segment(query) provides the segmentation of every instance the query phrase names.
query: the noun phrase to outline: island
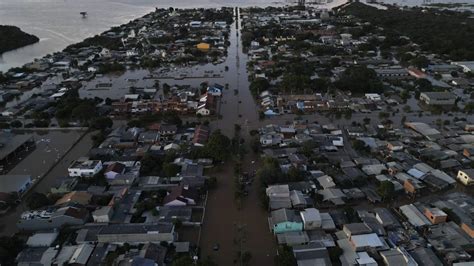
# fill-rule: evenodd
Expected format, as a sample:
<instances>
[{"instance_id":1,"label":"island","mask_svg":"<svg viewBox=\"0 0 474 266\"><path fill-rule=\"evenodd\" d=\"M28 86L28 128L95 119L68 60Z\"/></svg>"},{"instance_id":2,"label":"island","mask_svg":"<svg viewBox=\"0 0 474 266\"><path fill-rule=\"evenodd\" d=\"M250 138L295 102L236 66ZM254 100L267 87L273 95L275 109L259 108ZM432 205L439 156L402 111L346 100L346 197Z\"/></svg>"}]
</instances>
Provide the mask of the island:
<instances>
[{"instance_id":1,"label":"island","mask_svg":"<svg viewBox=\"0 0 474 266\"><path fill-rule=\"evenodd\" d=\"M25 33L19 28L15 26L5 25L0 25L0 54L9 51L13 50L29 45L33 44L39 41L39 38L31 34Z\"/></svg>"}]
</instances>

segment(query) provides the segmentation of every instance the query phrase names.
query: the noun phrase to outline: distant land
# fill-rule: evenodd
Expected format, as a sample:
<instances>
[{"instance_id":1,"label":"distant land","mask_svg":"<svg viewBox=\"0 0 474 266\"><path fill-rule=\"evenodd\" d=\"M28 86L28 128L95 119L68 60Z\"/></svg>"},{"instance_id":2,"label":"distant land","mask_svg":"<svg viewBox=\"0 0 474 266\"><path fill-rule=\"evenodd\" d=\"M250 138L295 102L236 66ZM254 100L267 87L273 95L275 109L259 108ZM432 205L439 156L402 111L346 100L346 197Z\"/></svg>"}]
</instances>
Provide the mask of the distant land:
<instances>
[{"instance_id":1,"label":"distant land","mask_svg":"<svg viewBox=\"0 0 474 266\"><path fill-rule=\"evenodd\" d=\"M28 45L33 44L39 41L39 38L33 35L24 32L19 28L15 26L4 25L0 25L0 54L9 51L17 49Z\"/></svg>"}]
</instances>

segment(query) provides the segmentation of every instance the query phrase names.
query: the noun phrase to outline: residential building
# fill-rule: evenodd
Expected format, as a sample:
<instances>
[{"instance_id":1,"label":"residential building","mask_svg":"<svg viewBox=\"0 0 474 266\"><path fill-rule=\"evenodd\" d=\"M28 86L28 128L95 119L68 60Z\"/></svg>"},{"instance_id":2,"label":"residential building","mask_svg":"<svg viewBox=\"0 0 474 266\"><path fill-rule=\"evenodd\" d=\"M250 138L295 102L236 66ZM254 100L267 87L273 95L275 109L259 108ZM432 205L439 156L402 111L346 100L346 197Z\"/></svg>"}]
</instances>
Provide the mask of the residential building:
<instances>
[{"instance_id":1,"label":"residential building","mask_svg":"<svg viewBox=\"0 0 474 266\"><path fill-rule=\"evenodd\" d=\"M312 208L307 208L300 212L301 220L302 218L304 230L312 230L316 229L321 228L322 223L322 219L318 209Z\"/></svg>"},{"instance_id":2,"label":"residential building","mask_svg":"<svg viewBox=\"0 0 474 266\"><path fill-rule=\"evenodd\" d=\"M49 210L27 211L23 213L17 223L17 227L20 229L29 231L40 230L55 229L60 228L65 225L82 225L88 221L89 217L89 213L86 209L77 207L62 207L57 209Z\"/></svg>"},{"instance_id":3,"label":"residential building","mask_svg":"<svg viewBox=\"0 0 474 266\"><path fill-rule=\"evenodd\" d=\"M114 162L114 163L108 165L104 173L105 177L108 179L115 179L116 176L122 174L124 174L126 170L126 166L123 164L118 162Z\"/></svg>"},{"instance_id":4,"label":"residential building","mask_svg":"<svg viewBox=\"0 0 474 266\"><path fill-rule=\"evenodd\" d=\"M135 244L152 242L150 243L172 242L176 240L175 236L174 225L171 223L155 223L151 224L112 224L102 227L100 231L97 234L97 241L100 243L110 243L121 244L126 243Z\"/></svg>"},{"instance_id":5,"label":"residential building","mask_svg":"<svg viewBox=\"0 0 474 266\"><path fill-rule=\"evenodd\" d=\"M95 210L92 214L93 219L95 223L109 223L111 219L114 212L114 210L112 206L102 206Z\"/></svg>"},{"instance_id":6,"label":"residential building","mask_svg":"<svg viewBox=\"0 0 474 266\"><path fill-rule=\"evenodd\" d=\"M69 176L74 177L92 177L97 174L102 170L102 163L100 160L78 159L80 160L73 161L71 165L68 168L68 170Z\"/></svg>"},{"instance_id":7,"label":"residential building","mask_svg":"<svg viewBox=\"0 0 474 266\"><path fill-rule=\"evenodd\" d=\"M178 186L173 188L172 188L170 192L166 195L163 201L163 205L166 206L180 206L195 205L197 200L198 200L198 196L197 192L193 189L189 188L187 189L182 186Z\"/></svg>"},{"instance_id":8,"label":"residential building","mask_svg":"<svg viewBox=\"0 0 474 266\"><path fill-rule=\"evenodd\" d=\"M458 171L457 178L461 183L467 186L474 185L474 169L464 169Z\"/></svg>"},{"instance_id":9,"label":"residential building","mask_svg":"<svg viewBox=\"0 0 474 266\"><path fill-rule=\"evenodd\" d=\"M303 223L299 215L296 214L294 210L286 209L280 209L271 212L271 216L269 219L269 223L274 234L278 234L287 232L302 231L303 229Z\"/></svg>"},{"instance_id":10,"label":"residential building","mask_svg":"<svg viewBox=\"0 0 474 266\"><path fill-rule=\"evenodd\" d=\"M456 100L456 96L453 93L445 91L447 92L424 92L420 93L420 101L421 101L425 104L431 106L454 106Z\"/></svg>"},{"instance_id":11,"label":"residential building","mask_svg":"<svg viewBox=\"0 0 474 266\"><path fill-rule=\"evenodd\" d=\"M441 210L437 208L425 208L424 213L424 214L432 224L437 224L446 222L447 220L448 215L444 212Z\"/></svg>"}]
</instances>

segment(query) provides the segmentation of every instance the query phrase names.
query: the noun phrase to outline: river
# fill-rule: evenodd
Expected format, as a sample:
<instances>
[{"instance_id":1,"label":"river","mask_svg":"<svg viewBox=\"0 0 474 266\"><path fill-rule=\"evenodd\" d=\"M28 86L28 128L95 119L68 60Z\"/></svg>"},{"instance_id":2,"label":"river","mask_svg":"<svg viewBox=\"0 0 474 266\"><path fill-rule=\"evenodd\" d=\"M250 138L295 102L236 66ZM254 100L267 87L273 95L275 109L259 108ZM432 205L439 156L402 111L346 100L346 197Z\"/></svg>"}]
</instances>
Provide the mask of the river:
<instances>
[{"instance_id":1,"label":"river","mask_svg":"<svg viewBox=\"0 0 474 266\"><path fill-rule=\"evenodd\" d=\"M236 6L244 6L255 5L264 6L271 5L275 0L172 0L0 0L0 25L14 25L19 27L24 31L40 37L40 42L0 55L0 71L4 72L13 67L20 66L43 56L63 49L70 44L79 42L86 38L107 30L111 27L126 23L131 20L142 16L152 11L157 7L166 8L172 6L176 8L207 7ZM87 18L83 18L79 13L84 11L88 13Z\"/></svg>"}]
</instances>

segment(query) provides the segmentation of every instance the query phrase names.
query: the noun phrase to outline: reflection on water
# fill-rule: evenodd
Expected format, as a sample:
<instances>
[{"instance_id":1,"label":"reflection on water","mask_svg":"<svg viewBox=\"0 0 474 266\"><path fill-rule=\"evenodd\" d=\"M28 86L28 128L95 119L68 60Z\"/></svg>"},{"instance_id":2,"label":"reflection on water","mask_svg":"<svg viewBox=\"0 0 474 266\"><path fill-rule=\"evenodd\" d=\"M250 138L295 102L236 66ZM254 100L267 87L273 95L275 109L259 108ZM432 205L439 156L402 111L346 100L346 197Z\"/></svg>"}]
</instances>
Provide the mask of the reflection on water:
<instances>
[{"instance_id":1,"label":"reflection on water","mask_svg":"<svg viewBox=\"0 0 474 266\"><path fill-rule=\"evenodd\" d=\"M27 32L40 37L40 42L17 50L5 53L0 56L0 71L5 71L14 66L19 66L32 61L36 58L61 50L70 44L79 42L86 38L102 32L113 26L119 25L141 16L151 11L156 7L166 8L171 6L177 8L236 6L264 6L285 4L286 0L0 0L0 24L15 25ZM391 4L396 3L400 5L421 5L425 0L378 0ZM440 3L461 2L474 4L474 0L429 0L434 3ZM88 12L88 17L84 19L79 13L83 11ZM336 3L344 0L332 0Z\"/></svg>"},{"instance_id":2,"label":"reflection on water","mask_svg":"<svg viewBox=\"0 0 474 266\"><path fill-rule=\"evenodd\" d=\"M36 58L61 50L70 44L79 42L86 38L107 30L112 26L120 25L154 10L155 7L162 7L166 8L172 6L178 8L203 7L238 6L258 5L265 6L271 4L276 0L148 0L0 0L0 24L14 25L29 33L36 35L40 38L40 42L17 50L5 53L0 58L0 71L5 71L14 66L19 66L32 61ZM83 18L79 13L85 10L88 14L87 18Z\"/></svg>"}]
</instances>

